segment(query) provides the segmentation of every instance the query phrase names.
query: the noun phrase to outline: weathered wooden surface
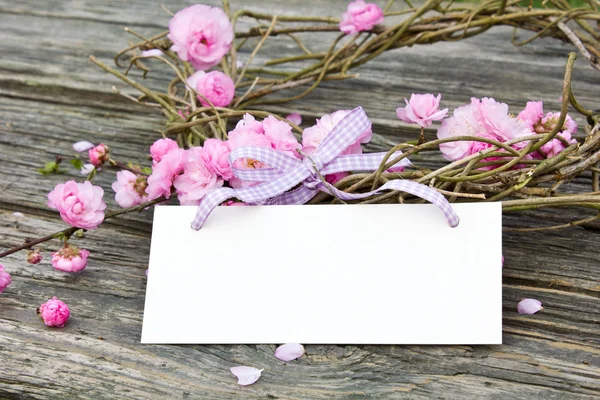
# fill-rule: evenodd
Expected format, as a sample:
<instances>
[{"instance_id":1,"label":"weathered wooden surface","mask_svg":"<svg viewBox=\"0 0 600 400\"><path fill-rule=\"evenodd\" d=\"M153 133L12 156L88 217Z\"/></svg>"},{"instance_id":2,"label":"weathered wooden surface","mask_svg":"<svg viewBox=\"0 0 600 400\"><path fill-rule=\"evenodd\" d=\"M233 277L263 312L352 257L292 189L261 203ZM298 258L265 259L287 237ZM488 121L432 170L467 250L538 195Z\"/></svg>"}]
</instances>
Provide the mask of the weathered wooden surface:
<instances>
[{"instance_id":1,"label":"weathered wooden surface","mask_svg":"<svg viewBox=\"0 0 600 400\"><path fill-rule=\"evenodd\" d=\"M504 238L504 346L307 346L304 358L287 364L273 358L274 345L244 346L164 346L139 344L144 300L151 212L110 220L102 229L88 233L79 243L93 252L87 270L74 276L51 269L48 252L57 248L58 242L44 244L45 260L36 267L25 263L25 252L1 260L13 277L13 283L0 297L0 398L287 398L498 398L581 399L600 398L600 277L599 232L580 228L546 233L505 233ZM110 144L117 159L140 161L163 123L159 113L133 104L110 92L112 85L125 89L119 81L88 63L90 53L106 61L130 39L121 28L126 25L148 35L165 28L168 18L158 5L141 0L115 1L0 0L0 50L0 248L4 249L23 240L63 228L63 223L45 205L45 195L57 183L77 176L72 171L66 176L41 177L34 170L57 154L69 154L72 143L81 139ZM326 112L363 105L375 123L374 150L417 134L396 120L394 110L410 92L442 92L446 106L454 107L472 96L492 96L508 103L515 112L529 99L543 99L548 108L556 111L568 46L545 39L522 49L510 45L510 29L495 29L484 35L462 42L399 50L385 55L360 69L361 77L355 81L328 83L309 97L277 110L302 112L306 120ZM277 0L231 3L279 13L341 14L346 1L305 1L298 4ZM64 329L46 328L35 315L36 306L55 294L71 306L72 318ZM583 105L599 105L598 74L580 59L574 72L574 89ZM240 364L266 368L260 381L251 387L239 388L227 368ZM546 310L533 316L518 316L515 303L526 296L541 299ZM271 40L257 64L268 55L288 55L293 47L289 40ZM505 226L531 226L549 213L506 216ZM102 174L97 181L106 188L109 207L115 207L110 186L113 174ZM571 191L591 183L585 175L571 183ZM562 220L585 214L566 210L552 218ZM190 2L173 0L163 2L174 11ZM310 288L300 288L284 295L310 296ZM412 161L435 165L441 161L422 156ZM167 79L159 77L153 85L164 85Z\"/></svg>"}]
</instances>

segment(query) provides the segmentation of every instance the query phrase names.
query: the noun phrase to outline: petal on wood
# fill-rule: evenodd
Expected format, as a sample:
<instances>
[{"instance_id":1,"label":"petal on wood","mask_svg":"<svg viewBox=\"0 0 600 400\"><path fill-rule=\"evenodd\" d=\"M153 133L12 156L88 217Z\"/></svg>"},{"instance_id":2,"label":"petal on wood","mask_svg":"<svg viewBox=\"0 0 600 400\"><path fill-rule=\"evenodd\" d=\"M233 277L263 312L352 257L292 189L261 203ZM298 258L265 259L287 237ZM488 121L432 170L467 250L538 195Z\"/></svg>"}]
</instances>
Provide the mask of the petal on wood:
<instances>
[{"instance_id":1,"label":"petal on wood","mask_svg":"<svg viewBox=\"0 0 600 400\"><path fill-rule=\"evenodd\" d=\"M253 367L243 366L237 366L229 369L238 379L238 384L243 386L250 385L256 382L260 378L261 374L264 369L258 369Z\"/></svg>"},{"instance_id":2,"label":"petal on wood","mask_svg":"<svg viewBox=\"0 0 600 400\"><path fill-rule=\"evenodd\" d=\"M288 343L278 347L275 352L275 357L283 361L291 361L302 356L305 352L304 348L301 344L297 343Z\"/></svg>"},{"instance_id":3,"label":"petal on wood","mask_svg":"<svg viewBox=\"0 0 600 400\"><path fill-rule=\"evenodd\" d=\"M73 149L77 152L83 152L88 150L94 147L95 146L91 143L87 141L80 141L73 144Z\"/></svg>"},{"instance_id":4,"label":"petal on wood","mask_svg":"<svg viewBox=\"0 0 600 400\"><path fill-rule=\"evenodd\" d=\"M541 310L543 310L542 304L539 300L533 299L524 299L519 302L517 306L517 310L519 314L533 314Z\"/></svg>"}]
</instances>

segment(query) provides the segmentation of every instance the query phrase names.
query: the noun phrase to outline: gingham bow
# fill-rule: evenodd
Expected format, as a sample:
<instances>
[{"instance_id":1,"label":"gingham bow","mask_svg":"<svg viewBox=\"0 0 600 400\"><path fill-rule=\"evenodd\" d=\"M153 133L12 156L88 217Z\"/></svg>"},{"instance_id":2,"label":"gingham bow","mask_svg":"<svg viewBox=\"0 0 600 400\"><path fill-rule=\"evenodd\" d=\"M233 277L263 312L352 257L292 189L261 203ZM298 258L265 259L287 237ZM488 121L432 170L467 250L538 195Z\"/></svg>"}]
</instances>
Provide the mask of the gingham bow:
<instances>
[{"instance_id":1,"label":"gingham bow","mask_svg":"<svg viewBox=\"0 0 600 400\"><path fill-rule=\"evenodd\" d=\"M363 193L349 193L339 190L332 185L324 182L319 176L348 171L372 171L378 168L386 153L340 155L348 146L356 142L360 136L371 124L363 109L359 106L341 120L322 141L314 153L301 160L272 149L256 147L245 147L232 151L229 157L230 164L234 166L237 159L248 158L264 162L270 168L256 169L241 169L233 167L233 173L238 179L263 183L251 187L234 189L226 187L216 189L204 197L199 205L196 217L192 223L192 229L199 230L214 208L226 200L232 198L236 198L247 203L264 205L305 204L320 191L331 193L343 200L355 200L372 196L386 190L397 190L406 192L427 200L436 205L445 215L450 226L455 227L460 220L445 197L430 187L411 181L398 179L389 181L374 191ZM406 166L411 164L407 159L403 159L397 166ZM288 191L297 186L296 190ZM398 152L393 157L402 154Z\"/></svg>"}]
</instances>

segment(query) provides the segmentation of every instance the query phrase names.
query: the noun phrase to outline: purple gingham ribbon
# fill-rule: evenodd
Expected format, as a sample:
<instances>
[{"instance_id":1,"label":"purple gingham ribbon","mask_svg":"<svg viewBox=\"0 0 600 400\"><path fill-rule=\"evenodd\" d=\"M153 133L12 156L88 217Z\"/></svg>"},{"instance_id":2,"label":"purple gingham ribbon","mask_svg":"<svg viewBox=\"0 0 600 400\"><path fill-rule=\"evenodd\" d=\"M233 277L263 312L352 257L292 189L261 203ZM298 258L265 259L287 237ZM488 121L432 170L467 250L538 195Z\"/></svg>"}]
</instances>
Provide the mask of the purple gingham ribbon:
<instances>
[{"instance_id":1,"label":"purple gingham ribbon","mask_svg":"<svg viewBox=\"0 0 600 400\"><path fill-rule=\"evenodd\" d=\"M205 196L199 204L197 214L192 223L192 229L199 230L214 208L229 198L235 198L250 204L273 205L296 204L305 204L320 191L332 194L343 200L356 200L372 196L386 190L396 190L406 192L429 201L438 207L444 214L450 226L454 227L458 225L459 219L446 198L434 189L422 184L407 180L398 179L389 181L374 191L363 193L347 193L336 188L332 185L321 180L316 171L323 175L349 171L372 171L378 168L386 153L340 155L348 146L356 142L360 136L371 124L363 109L359 106L341 120L323 140L313 154L300 160L273 149L254 147L245 147L232 151L229 157L229 163L233 166L236 160L243 158L257 159L270 167L259 169L245 169L233 168L234 175L239 179L263 183L251 187L234 189L226 187L216 189ZM407 159L403 159L397 166L411 165ZM402 152L397 152L391 158L399 156ZM288 191L297 186L296 190Z\"/></svg>"}]
</instances>

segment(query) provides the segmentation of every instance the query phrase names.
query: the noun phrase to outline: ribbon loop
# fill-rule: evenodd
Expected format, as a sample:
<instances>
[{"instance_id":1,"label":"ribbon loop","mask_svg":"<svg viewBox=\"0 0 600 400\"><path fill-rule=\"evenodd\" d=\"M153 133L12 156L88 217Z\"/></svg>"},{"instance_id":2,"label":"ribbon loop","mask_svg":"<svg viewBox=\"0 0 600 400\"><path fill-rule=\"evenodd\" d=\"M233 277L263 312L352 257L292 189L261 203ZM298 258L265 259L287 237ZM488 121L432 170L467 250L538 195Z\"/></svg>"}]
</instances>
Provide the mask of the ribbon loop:
<instances>
[{"instance_id":1,"label":"ribbon loop","mask_svg":"<svg viewBox=\"0 0 600 400\"><path fill-rule=\"evenodd\" d=\"M446 198L434 189L416 182L398 179L389 181L374 191L363 193L350 193L342 191L321 179L323 175L340 172L353 171L370 171L378 169L387 153L340 155L347 147L356 142L364 131L370 127L371 123L362 108L358 107L341 120L323 140L314 153L300 160L269 148L245 147L232 151L229 158L235 176L243 180L262 183L250 187L234 189L227 187L215 189L202 199L198 207L197 215L192 223L192 228L197 230L201 228L208 216L214 208L229 198L236 198L250 204L280 205L287 204L305 204L320 191L333 194L343 200L357 200L367 198L387 190L403 191L432 202L443 212L450 226L454 227L458 225L459 219ZM266 169L243 169L235 167L235 162L240 159L253 159L268 165ZM404 158L394 167L402 167L410 165L408 159ZM401 156L401 152L392 154L391 160Z\"/></svg>"}]
</instances>

